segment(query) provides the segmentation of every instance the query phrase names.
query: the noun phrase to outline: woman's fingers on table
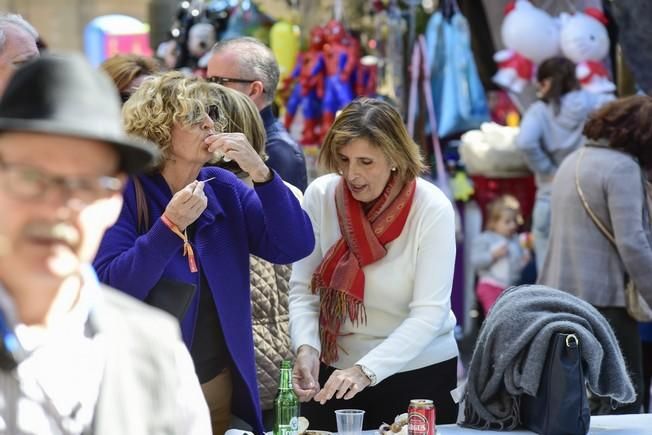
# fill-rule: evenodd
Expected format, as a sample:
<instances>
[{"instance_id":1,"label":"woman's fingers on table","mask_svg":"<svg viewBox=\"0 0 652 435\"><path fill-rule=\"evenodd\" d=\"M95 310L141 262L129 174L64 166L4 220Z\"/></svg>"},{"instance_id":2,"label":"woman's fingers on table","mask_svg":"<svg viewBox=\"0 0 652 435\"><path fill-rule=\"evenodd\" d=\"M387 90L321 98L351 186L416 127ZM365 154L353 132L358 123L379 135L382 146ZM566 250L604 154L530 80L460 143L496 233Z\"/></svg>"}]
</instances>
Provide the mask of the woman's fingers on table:
<instances>
[{"instance_id":1,"label":"woman's fingers on table","mask_svg":"<svg viewBox=\"0 0 652 435\"><path fill-rule=\"evenodd\" d=\"M334 397L347 400L353 397L365 388L369 383L368 379L357 367L354 367L343 370L335 370L331 375L322 389L313 399L323 404Z\"/></svg>"}]
</instances>

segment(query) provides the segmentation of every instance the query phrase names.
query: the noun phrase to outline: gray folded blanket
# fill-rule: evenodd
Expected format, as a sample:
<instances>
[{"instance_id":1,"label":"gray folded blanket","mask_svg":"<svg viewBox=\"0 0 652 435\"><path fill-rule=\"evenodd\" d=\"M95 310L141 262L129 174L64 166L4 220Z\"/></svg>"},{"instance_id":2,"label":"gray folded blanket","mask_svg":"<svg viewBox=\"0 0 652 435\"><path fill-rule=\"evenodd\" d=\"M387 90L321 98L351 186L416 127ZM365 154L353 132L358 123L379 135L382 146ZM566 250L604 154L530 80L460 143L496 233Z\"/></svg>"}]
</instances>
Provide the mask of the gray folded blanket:
<instances>
[{"instance_id":1,"label":"gray folded blanket","mask_svg":"<svg viewBox=\"0 0 652 435\"><path fill-rule=\"evenodd\" d=\"M590 390L598 396L607 396L618 402L631 404L635 399L635 393L616 339L607 321L593 306L574 296L562 291L539 285L511 287L503 293L492 308L480 331L469 369L465 397L463 426L485 429L510 430L519 426L519 396L524 393L535 396L538 390L549 342L555 332L573 333L579 338L585 374Z\"/></svg>"}]
</instances>

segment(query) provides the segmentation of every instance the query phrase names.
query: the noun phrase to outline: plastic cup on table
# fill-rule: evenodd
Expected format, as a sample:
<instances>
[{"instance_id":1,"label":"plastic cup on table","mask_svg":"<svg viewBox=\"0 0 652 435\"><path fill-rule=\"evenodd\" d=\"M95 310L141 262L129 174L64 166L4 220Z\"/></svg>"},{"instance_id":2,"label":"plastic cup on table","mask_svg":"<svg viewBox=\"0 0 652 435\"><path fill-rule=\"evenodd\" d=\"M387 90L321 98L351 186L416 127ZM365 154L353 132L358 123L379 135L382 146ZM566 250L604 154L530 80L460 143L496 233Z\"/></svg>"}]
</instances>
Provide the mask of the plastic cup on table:
<instances>
[{"instance_id":1,"label":"plastic cup on table","mask_svg":"<svg viewBox=\"0 0 652 435\"><path fill-rule=\"evenodd\" d=\"M335 411L338 435L361 435L362 433L364 410L352 409L343 409Z\"/></svg>"}]
</instances>

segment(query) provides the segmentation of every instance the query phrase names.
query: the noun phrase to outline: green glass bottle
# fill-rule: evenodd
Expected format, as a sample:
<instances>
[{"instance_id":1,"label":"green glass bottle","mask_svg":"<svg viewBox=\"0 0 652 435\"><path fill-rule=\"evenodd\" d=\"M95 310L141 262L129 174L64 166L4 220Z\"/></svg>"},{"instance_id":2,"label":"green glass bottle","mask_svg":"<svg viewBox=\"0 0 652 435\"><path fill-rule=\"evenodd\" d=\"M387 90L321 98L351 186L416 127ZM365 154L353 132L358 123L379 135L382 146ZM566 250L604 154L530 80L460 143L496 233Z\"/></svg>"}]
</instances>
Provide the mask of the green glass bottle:
<instances>
[{"instance_id":1,"label":"green glass bottle","mask_svg":"<svg viewBox=\"0 0 652 435\"><path fill-rule=\"evenodd\" d=\"M292 385L292 363L288 360L283 360L281 366L279 388L274 403L274 422L273 435L298 435L298 421L300 414L300 405L299 400L294 391Z\"/></svg>"}]
</instances>

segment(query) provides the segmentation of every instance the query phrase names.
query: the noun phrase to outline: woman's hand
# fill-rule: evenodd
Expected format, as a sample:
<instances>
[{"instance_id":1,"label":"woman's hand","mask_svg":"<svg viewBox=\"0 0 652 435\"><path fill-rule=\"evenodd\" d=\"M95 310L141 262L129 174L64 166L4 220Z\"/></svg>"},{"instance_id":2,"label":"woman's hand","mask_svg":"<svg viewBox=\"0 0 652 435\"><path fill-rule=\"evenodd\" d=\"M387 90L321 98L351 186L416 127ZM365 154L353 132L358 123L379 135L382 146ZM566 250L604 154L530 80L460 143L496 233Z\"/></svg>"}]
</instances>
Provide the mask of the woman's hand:
<instances>
[{"instance_id":1,"label":"woman's hand","mask_svg":"<svg viewBox=\"0 0 652 435\"><path fill-rule=\"evenodd\" d=\"M204 182L195 180L175 194L167 205L164 215L182 231L183 231L199 217L207 207L207 198L203 190L204 186Z\"/></svg>"},{"instance_id":2,"label":"woman's hand","mask_svg":"<svg viewBox=\"0 0 652 435\"><path fill-rule=\"evenodd\" d=\"M319 381L319 352L311 346L303 345L299 347L293 369L293 388L301 402L306 402L312 399L320 390Z\"/></svg>"},{"instance_id":3,"label":"woman's hand","mask_svg":"<svg viewBox=\"0 0 652 435\"><path fill-rule=\"evenodd\" d=\"M319 393L314 396L314 400L319 402L323 405L334 396L338 399L343 399L348 400L352 398L358 393L371 384L371 380L364 374L359 366L355 366L344 370L335 370L331 375L326 383Z\"/></svg>"},{"instance_id":4,"label":"woman's hand","mask_svg":"<svg viewBox=\"0 0 652 435\"><path fill-rule=\"evenodd\" d=\"M244 134L240 133L218 133L220 134L210 135L205 139L205 143L208 144L208 151L212 153L219 150L225 157L234 161L239 165L241 169L249 174L254 182L264 182L269 180L272 175L270 170L253 148Z\"/></svg>"}]
</instances>

